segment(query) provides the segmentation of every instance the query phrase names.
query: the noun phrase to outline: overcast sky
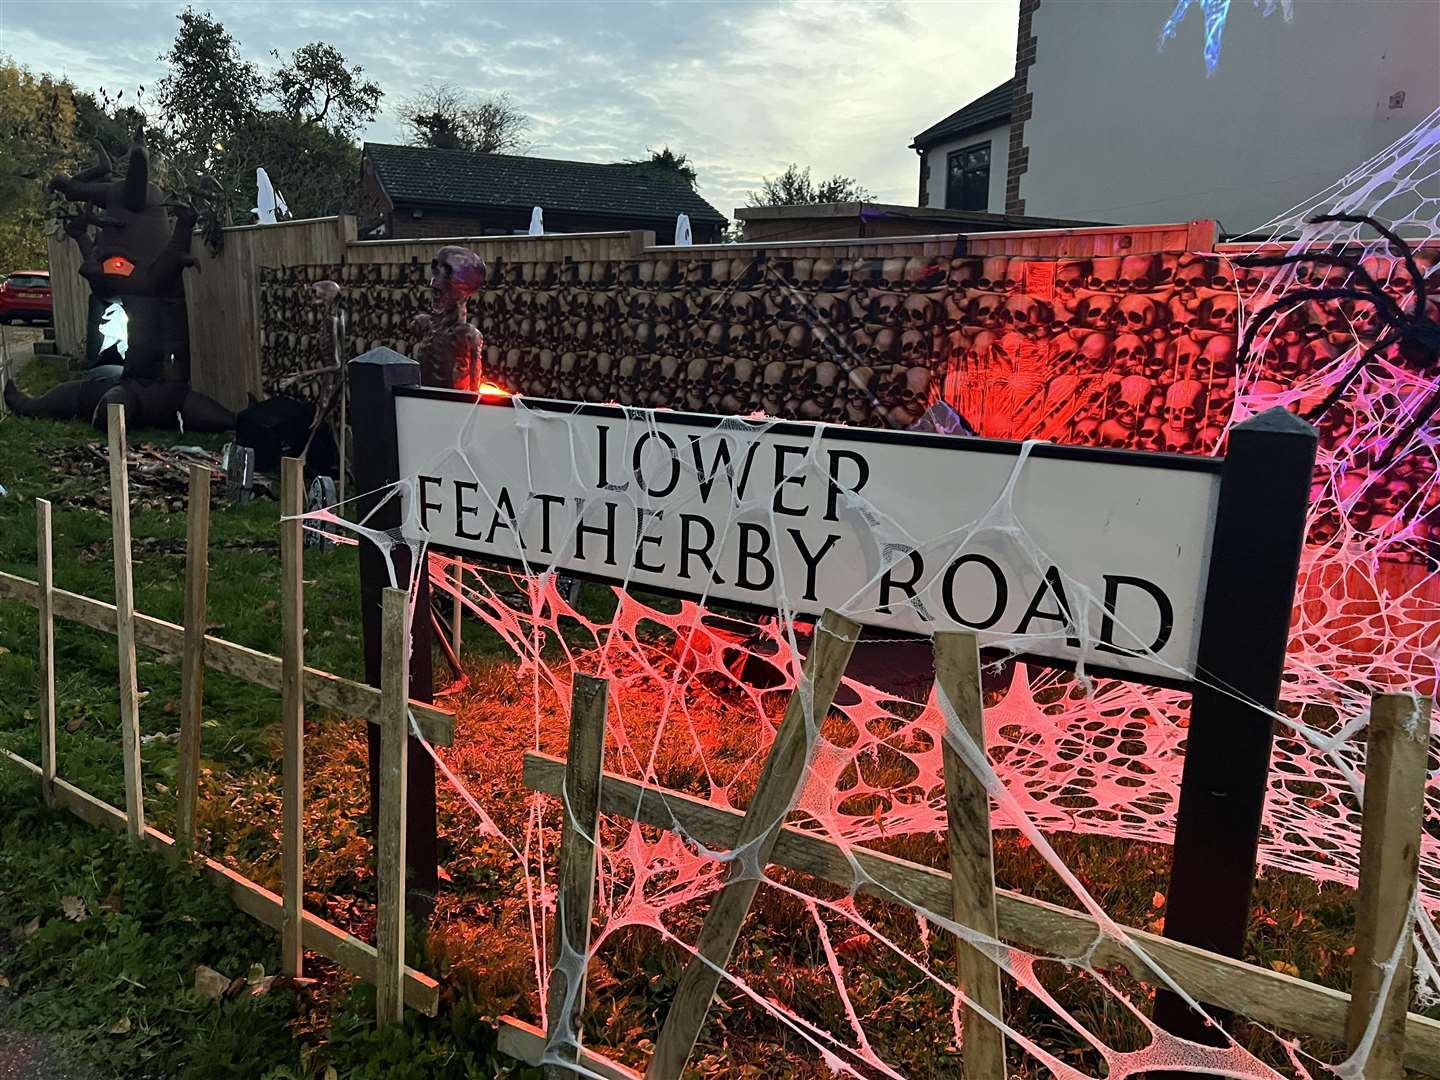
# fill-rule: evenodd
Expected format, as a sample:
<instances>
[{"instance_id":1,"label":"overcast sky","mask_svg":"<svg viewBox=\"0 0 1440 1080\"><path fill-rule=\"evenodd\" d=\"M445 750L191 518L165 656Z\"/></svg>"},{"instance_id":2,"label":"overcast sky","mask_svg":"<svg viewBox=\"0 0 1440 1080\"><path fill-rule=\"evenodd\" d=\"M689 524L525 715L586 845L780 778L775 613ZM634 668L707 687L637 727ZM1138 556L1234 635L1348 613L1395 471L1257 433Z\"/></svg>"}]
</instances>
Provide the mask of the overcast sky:
<instances>
[{"instance_id":1,"label":"overcast sky","mask_svg":"<svg viewBox=\"0 0 1440 1080\"><path fill-rule=\"evenodd\" d=\"M317 39L333 44L384 88L382 115L364 135L374 141L402 141L389 107L429 81L452 81L484 94L506 92L531 119L532 154L608 162L635 157L666 144L689 154L698 168L701 193L727 217L764 175L774 175L792 161L813 166L815 175L849 174L885 201L915 203L918 161L908 145L913 135L1013 75L1018 0L817 0L813 2L469 2L252 0L193 5L218 17L238 41L244 58L261 62ZM131 0L0 0L0 52L33 69L62 74L82 88L132 89L156 81L184 3Z\"/></svg>"}]
</instances>

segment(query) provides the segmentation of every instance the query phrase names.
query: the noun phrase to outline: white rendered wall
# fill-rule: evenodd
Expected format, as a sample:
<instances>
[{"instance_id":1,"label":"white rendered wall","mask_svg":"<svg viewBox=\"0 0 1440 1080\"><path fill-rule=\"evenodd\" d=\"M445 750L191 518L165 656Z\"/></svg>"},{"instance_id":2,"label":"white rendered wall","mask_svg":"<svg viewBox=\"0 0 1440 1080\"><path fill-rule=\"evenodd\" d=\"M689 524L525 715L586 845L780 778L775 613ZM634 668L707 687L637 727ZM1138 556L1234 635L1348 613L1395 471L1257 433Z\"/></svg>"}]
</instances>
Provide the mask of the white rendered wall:
<instances>
[{"instance_id":1,"label":"white rendered wall","mask_svg":"<svg viewBox=\"0 0 1440 1080\"><path fill-rule=\"evenodd\" d=\"M989 141L991 145L991 169L987 213L1003 213L1005 209L1007 168L1008 164L1010 125L1006 124L976 131L957 139L936 144L928 149L926 160L928 175L926 189L926 207L945 209L947 162L948 154L955 150L967 148Z\"/></svg>"},{"instance_id":2,"label":"white rendered wall","mask_svg":"<svg viewBox=\"0 0 1440 1080\"><path fill-rule=\"evenodd\" d=\"M1275 14L1265 19L1247 0L1235 0L1231 8L1218 69L1208 78L1202 54L1203 24L1196 3L1162 53L1155 45L1175 0L1043 0L1032 17L1038 50L1027 80L1034 111L1023 130L1030 161L1019 183L1025 214L1134 224L1215 217L1230 234L1257 227L1327 186L1413 127L1440 103L1440 3L1435 0L1296 0L1292 23ZM1388 107L1395 92L1405 92L1403 108Z\"/></svg>"}]
</instances>

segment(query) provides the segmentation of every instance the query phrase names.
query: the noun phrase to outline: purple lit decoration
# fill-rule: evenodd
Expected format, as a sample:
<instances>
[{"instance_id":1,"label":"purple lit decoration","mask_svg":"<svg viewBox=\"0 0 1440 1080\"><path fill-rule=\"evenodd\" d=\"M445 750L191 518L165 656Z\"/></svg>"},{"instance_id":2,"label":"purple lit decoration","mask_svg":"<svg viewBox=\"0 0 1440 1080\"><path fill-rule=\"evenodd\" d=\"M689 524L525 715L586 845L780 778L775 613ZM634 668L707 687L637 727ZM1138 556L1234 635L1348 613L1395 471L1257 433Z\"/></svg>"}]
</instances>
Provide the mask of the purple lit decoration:
<instances>
[{"instance_id":1,"label":"purple lit decoration","mask_svg":"<svg viewBox=\"0 0 1440 1080\"><path fill-rule=\"evenodd\" d=\"M1207 68L1207 75L1213 74L1219 62L1223 34L1231 6L1231 0L1177 0L1176 7L1162 28L1158 44L1159 48L1163 49L1165 42L1175 37L1177 28L1192 6L1199 6L1203 16L1205 32L1204 56ZM1262 15L1268 17L1278 9L1282 11L1284 19L1288 22L1293 20L1293 0L1254 0L1255 6L1262 9Z\"/></svg>"}]
</instances>

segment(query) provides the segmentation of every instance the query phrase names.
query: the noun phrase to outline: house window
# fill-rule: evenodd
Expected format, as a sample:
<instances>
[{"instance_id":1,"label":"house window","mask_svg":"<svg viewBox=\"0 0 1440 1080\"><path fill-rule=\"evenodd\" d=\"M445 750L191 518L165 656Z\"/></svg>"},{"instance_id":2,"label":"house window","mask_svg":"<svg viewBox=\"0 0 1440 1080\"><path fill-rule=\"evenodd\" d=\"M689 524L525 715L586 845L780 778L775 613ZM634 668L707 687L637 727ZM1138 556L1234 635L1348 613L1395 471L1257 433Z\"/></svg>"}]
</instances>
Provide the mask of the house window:
<instances>
[{"instance_id":1,"label":"house window","mask_svg":"<svg viewBox=\"0 0 1440 1080\"><path fill-rule=\"evenodd\" d=\"M984 212L988 210L991 148L989 142L953 151L948 156L946 196L946 209Z\"/></svg>"}]
</instances>

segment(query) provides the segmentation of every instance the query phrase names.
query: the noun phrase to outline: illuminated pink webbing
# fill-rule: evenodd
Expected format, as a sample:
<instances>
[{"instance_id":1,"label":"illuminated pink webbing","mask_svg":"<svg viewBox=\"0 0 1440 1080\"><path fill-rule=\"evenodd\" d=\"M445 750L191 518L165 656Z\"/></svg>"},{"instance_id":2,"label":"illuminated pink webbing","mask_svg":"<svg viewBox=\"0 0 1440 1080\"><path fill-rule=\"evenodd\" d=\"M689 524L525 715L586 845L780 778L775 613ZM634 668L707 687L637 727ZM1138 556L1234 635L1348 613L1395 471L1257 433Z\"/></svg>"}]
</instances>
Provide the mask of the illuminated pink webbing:
<instances>
[{"instance_id":1,"label":"illuminated pink webbing","mask_svg":"<svg viewBox=\"0 0 1440 1080\"><path fill-rule=\"evenodd\" d=\"M1428 426L1397 451L1389 474L1373 477L1369 466L1437 386L1436 376L1387 360L1360 379L1344 404L1327 415L1291 651L1260 858L1266 866L1353 885L1359 840L1358 811L1368 694L1374 687L1433 693L1440 596L1426 543L1437 516L1436 437ZM1187 700L1183 694L1100 680L1081 681L1020 666L1005 698L985 713L991 772L933 696L923 709L907 709L866 686L847 681L853 700L817 734L812 769L792 820L845 847L898 837L944 835L941 733L991 786L998 829L1022 829L1111 938L1123 936L1045 842L1044 831L1073 831L1169 843L1183 755ZM514 652L517 678L533 686L535 739L567 700L571 671L606 675L612 682L607 769L742 808L798 671L788 617L760 626L767 640L753 651L778 678L761 690L735 677L745 658L734 637L702 622L704 607L686 601L671 615L616 589L617 607L609 621L595 624L569 608L549 578L471 569L461 590L468 611L501 636ZM836 1073L858 1076L900 1076L867 1038L863 1003L850 994L868 953L851 945L856 934L909 960L917 979L957 994L921 949L872 924L873 904L798 892L794 875L772 874L767 886L803 900L826 955L829 991L842 1001L847 1022L841 1030L821 1030L796 1005L736 984L754 1006L795 1031ZM1370 211L1420 240L1436 236L1437 203L1416 193L1434 185L1440 154L1440 120L1434 117L1321 196L1273 223L1273 235L1302 245L1359 244L1396 293L1406 284L1376 242L1349 225L1305 226L1316 210ZM674 834L605 819L594 951L624 927L646 927L683 946L667 916L716 889L726 854L698 849ZM1060 957L1108 992L1152 1034L1147 1046L1123 1051L1105 1046L1050 996L1029 955L983 939L938 917L928 917L919 931L966 932L1102 1059L1113 1079L1167 1067L1254 1078L1280 1075L1236 1045L1218 1050L1178 1041L1149 1025L1147 1002L1133 1000L1081 957ZM1348 302L1332 306L1354 329L1354 345L1286 387L1266 380L1260 364L1238 371L1232 424L1272 406L1317 402L1372 335L1368 310ZM536 978L543 983L553 891L555 801L536 795L525 835L506 838L529 875ZM1433 960L1440 947L1431 919L1440 902L1440 849L1429 835L1422 846L1418 980L1426 997L1438 987ZM1236 273L1248 312L1302 284L1293 272L1265 278ZM1347 1064L1322 1066L1282 1039L1296 1075L1361 1076L1370 1038ZM1087 1076L1007 1027L1007 1036L1056 1077ZM1263 332L1258 350L1291 346L1284 314ZM431 556L432 581L449 589L450 559ZM484 832L500 832L483 807L465 792ZM586 958L563 953L560 964L573 973ZM999 394L1034 394L1037 387L1004 385ZM1428 819L1440 812L1440 796L1432 796ZM361 528L375 542L398 541Z\"/></svg>"}]
</instances>

